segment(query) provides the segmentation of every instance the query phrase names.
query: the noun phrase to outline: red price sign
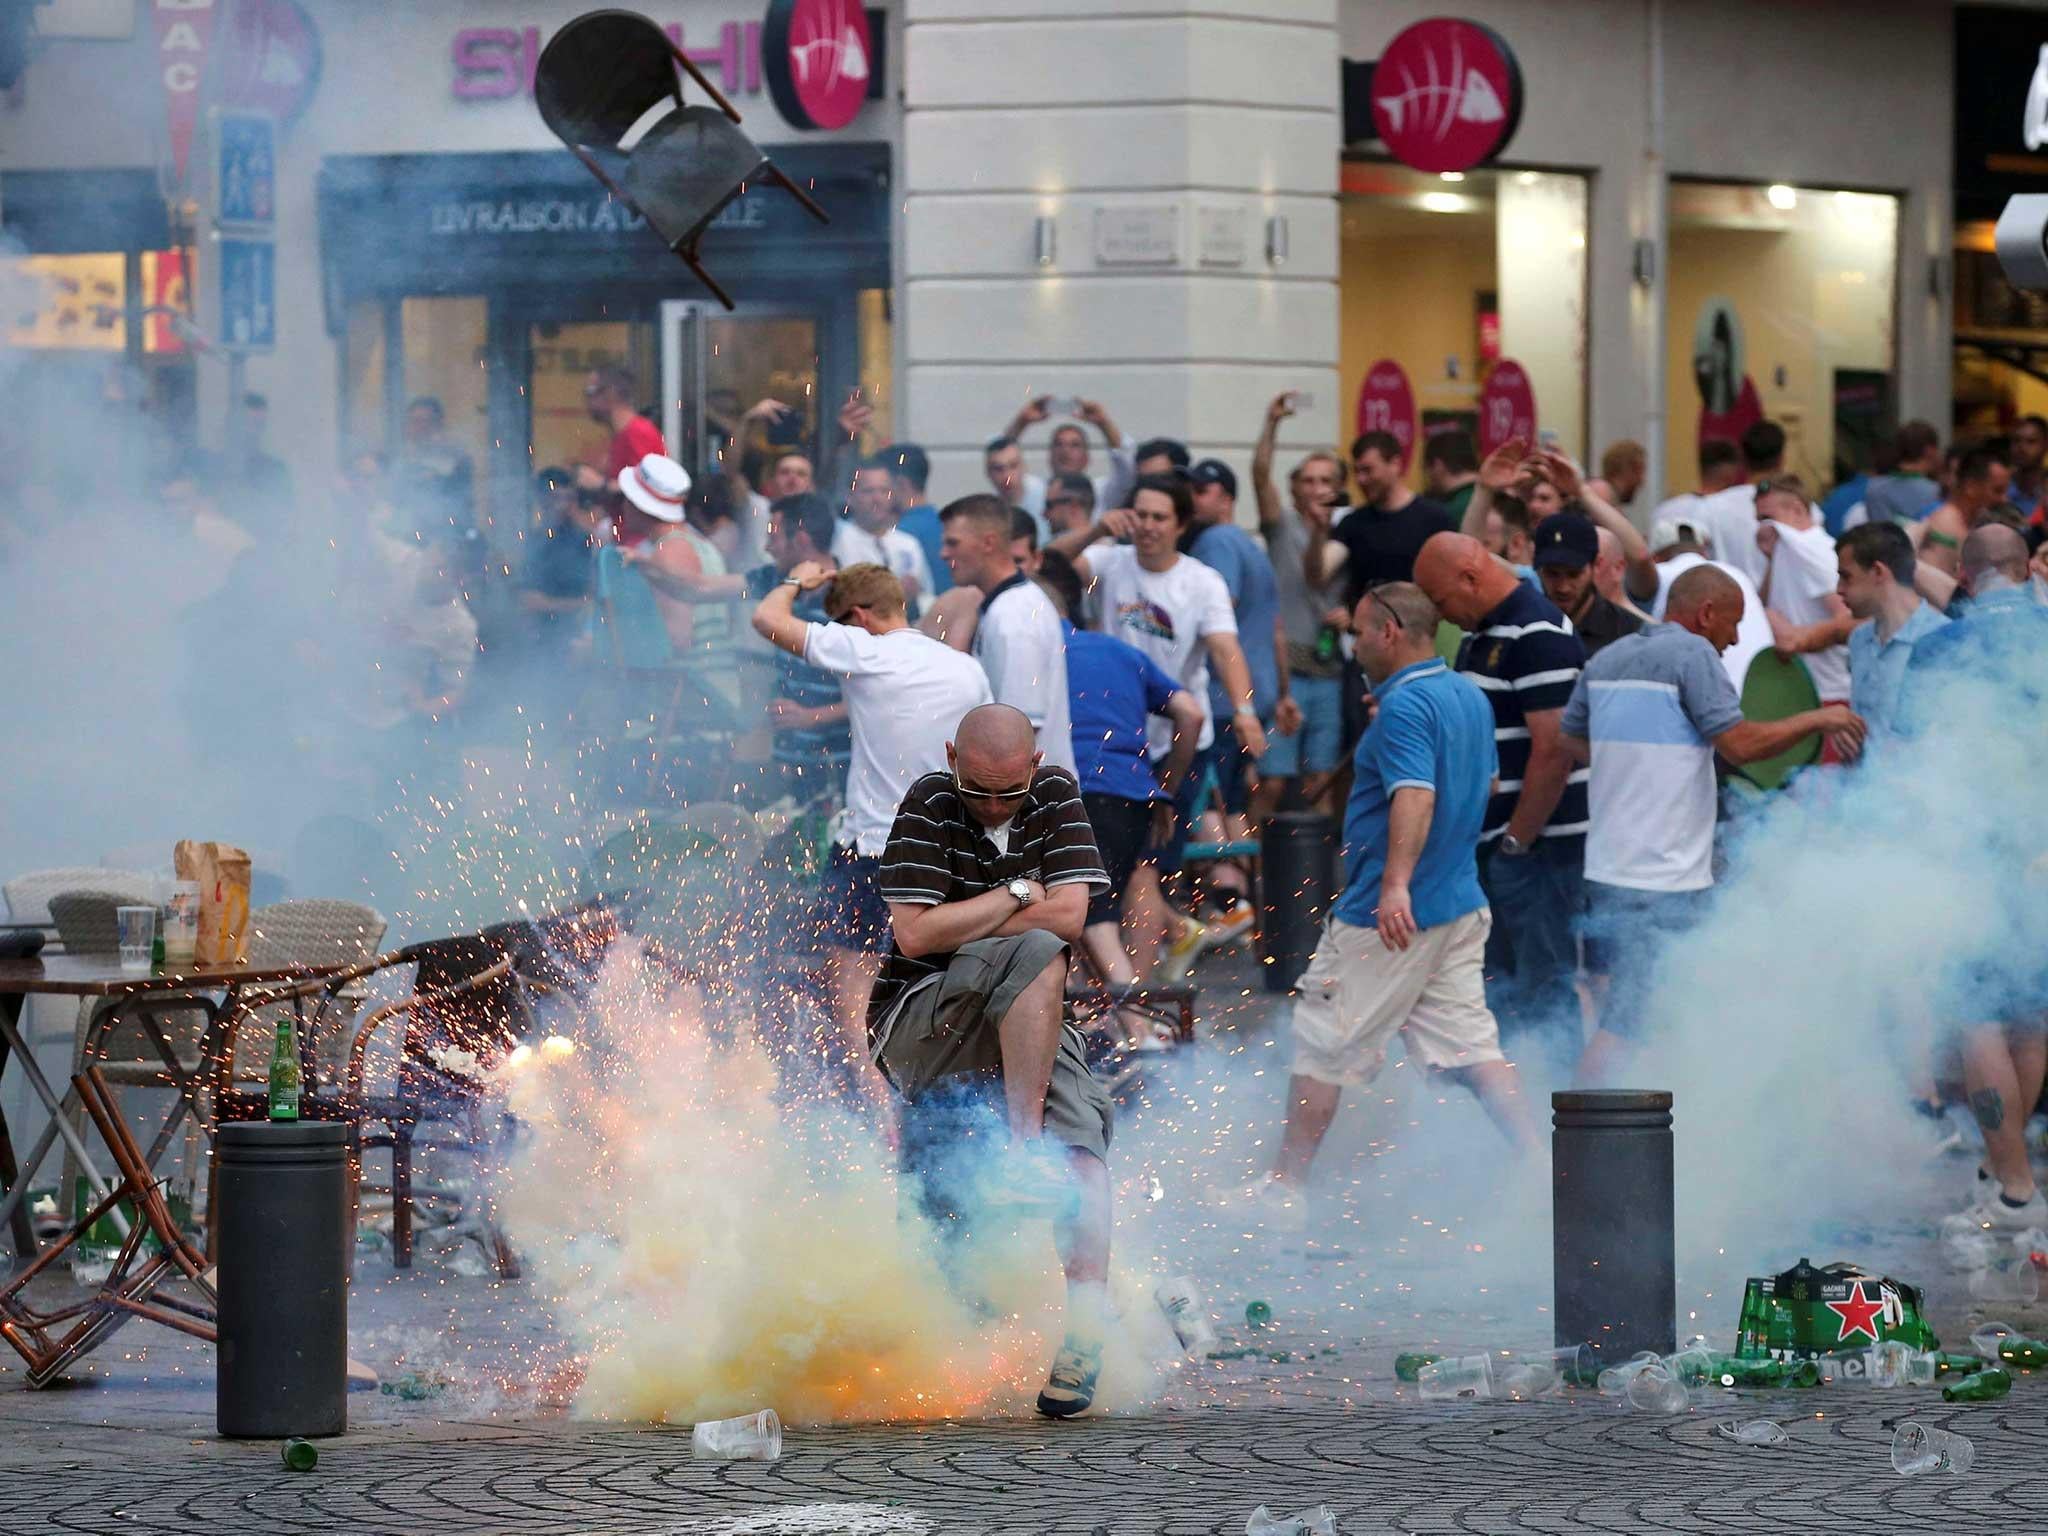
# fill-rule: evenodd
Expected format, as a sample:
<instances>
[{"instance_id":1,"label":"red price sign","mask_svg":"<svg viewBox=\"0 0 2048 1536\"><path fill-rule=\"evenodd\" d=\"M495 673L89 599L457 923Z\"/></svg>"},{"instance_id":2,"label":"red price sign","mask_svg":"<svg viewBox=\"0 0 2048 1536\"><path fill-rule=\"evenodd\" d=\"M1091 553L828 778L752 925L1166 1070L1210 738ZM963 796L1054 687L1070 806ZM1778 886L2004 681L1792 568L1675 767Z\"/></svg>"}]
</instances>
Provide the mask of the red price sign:
<instances>
[{"instance_id":1,"label":"red price sign","mask_svg":"<svg viewBox=\"0 0 2048 1536\"><path fill-rule=\"evenodd\" d=\"M1356 433L1384 432L1393 436L1400 446L1400 456L1403 469L1408 467L1417 436L1417 410L1410 380L1399 363L1390 359L1382 359L1369 366L1360 389L1356 412Z\"/></svg>"},{"instance_id":2,"label":"red price sign","mask_svg":"<svg viewBox=\"0 0 2048 1536\"><path fill-rule=\"evenodd\" d=\"M1511 359L1503 359L1493 367L1481 392L1479 403L1479 448L1483 457L1509 440L1518 438L1533 445L1537 429L1536 405L1532 385L1525 370Z\"/></svg>"}]
</instances>

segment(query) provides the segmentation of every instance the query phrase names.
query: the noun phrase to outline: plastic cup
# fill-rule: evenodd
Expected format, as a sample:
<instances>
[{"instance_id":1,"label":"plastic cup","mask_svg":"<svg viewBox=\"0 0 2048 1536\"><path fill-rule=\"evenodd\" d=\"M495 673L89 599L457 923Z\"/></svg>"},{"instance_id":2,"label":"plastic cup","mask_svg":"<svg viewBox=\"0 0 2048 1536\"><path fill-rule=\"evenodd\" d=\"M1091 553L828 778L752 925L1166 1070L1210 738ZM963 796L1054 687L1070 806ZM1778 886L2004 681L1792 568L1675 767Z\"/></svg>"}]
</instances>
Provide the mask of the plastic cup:
<instances>
[{"instance_id":1,"label":"plastic cup","mask_svg":"<svg viewBox=\"0 0 2048 1536\"><path fill-rule=\"evenodd\" d=\"M122 905L117 908L117 933L121 970L129 972L148 972L151 968L157 911L153 905Z\"/></svg>"},{"instance_id":2,"label":"plastic cup","mask_svg":"<svg viewBox=\"0 0 2048 1536\"><path fill-rule=\"evenodd\" d=\"M777 1460L781 1454L782 1430L778 1415L770 1408L727 1420L700 1422L694 1426L692 1441L693 1455L701 1459L744 1460Z\"/></svg>"},{"instance_id":3,"label":"plastic cup","mask_svg":"<svg viewBox=\"0 0 2048 1536\"><path fill-rule=\"evenodd\" d=\"M1490 1356L1480 1354L1438 1361L1422 1368L1416 1377L1423 1401L1447 1401L1484 1399L1493 1397L1493 1382Z\"/></svg>"},{"instance_id":4,"label":"plastic cup","mask_svg":"<svg viewBox=\"0 0 2048 1536\"><path fill-rule=\"evenodd\" d=\"M1975 1300L1993 1302L2011 1302L2030 1303L2038 1299L2040 1292L2040 1272L2028 1260L2006 1257L1971 1272L1968 1291Z\"/></svg>"},{"instance_id":5,"label":"plastic cup","mask_svg":"<svg viewBox=\"0 0 2048 1536\"><path fill-rule=\"evenodd\" d=\"M167 967L191 965L195 958L198 929L200 891L197 881L174 881L163 911L163 928L165 963Z\"/></svg>"},{"instance_id":6,"label":"plastic cup","mask_svg":"<svg viewBox=\"0 0 2048 1536\"><path fill-rule=\"evenodd\" d=\"M1156 1286L1154 1300L1168 1320L1184 1352L1198 1358L1217 1345L1217 1335L1210 1321L1205 1301L1192 1276L1180 1275L1171 1278Z\"/></svg>"},{"instance_id":7,"label":"plastic cup","mask_svg":"<svg viewBox=\"0 0 2048 1536\"><path fill-rule=\"evenodd\" d=\"M1600 1371L1596 1381L1597 1388L1601 1395L1612 1397L1626 1396L1631 1379L1649 1366L1659 1363L1656 1356L1651 1355L1646 1358L1640 1356L1620 1365L1606 1368Z\"/></svg>"},{"instance_id":8,"label":"plastic cup","mask_svg":"<svg viewBox=\"0 0 2048 1536\"><path fill-rule=\"evenodd\" d=\"M1784 1444L1789 1438L1786 1431L1773 1421L1760 1419L1746 1422L1726 1421L1718 1426L1718 1433L1742 1445L1767 1446Z\"/></svg>"},{"instance_id":9,"label":"plastic cup","mask_svg":"<svg viewBox=\"0 0 2048 1536\"><path fill-rule=\"evenodd\" d=\"M1685 1412L1689 1404L1687 1391L1683 1383L1663 1364L1650 1364L1634 1374L1628 1381L1626 1395L1632 1407L1643 1412L1662 1414L1676 1414Z\"/></svg>"},{"instance_id":10,"label":"plastic cup","mask_svg":"<svg viewBox=\"0 0 2048 1536\"><path fill-rule=\"evenodd\" d=\"M1900 1424L1895 1433L1891 1449L1891 1460L1896 1472L1903 1476L1914 1476L1938 1470L1944 1470L1958 1476L1969 1472L1974 1458L1974 1446L1966 1437L1908 1420Z\"/></svg>"}]
</instances>

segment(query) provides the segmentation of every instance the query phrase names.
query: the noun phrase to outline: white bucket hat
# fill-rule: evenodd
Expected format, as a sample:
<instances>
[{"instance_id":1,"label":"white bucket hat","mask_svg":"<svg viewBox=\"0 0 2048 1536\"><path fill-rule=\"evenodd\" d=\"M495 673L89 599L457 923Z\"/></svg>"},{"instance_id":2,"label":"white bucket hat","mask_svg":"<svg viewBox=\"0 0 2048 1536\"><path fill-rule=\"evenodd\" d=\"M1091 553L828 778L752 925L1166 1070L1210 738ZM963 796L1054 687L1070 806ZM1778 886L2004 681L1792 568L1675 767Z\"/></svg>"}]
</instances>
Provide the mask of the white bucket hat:
<instances>
[{"instance_id":1,"label":"white bucket hat","mask_svg":"<svg viewBox=\"0 0 2048 1536\"><path fill-rule=\"evenodd\" d=\"M664 522L679 523L683 520L685 502L692 485L690 474L674 459L658 454L648 454L635 466L627 466L618 475L620 490L633 505L649 516Z\"/></svg>"}]
</instances>

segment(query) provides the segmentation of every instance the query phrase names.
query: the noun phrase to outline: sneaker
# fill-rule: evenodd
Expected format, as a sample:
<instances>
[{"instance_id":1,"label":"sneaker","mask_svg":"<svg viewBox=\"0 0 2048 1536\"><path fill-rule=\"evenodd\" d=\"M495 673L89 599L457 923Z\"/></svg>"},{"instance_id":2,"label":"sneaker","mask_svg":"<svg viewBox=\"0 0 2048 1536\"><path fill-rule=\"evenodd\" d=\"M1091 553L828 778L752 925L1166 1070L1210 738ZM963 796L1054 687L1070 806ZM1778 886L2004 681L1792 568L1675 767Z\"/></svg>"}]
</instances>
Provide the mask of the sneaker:
<instances>
[{"instance_id":1,"label":"sneaker","mask_svg":"<svg viewBox=\"0 0 2048 1536\"><path fill-rule=\"evenodd\" d=\"M1092 1404L1101 1365L1102 1347L1100 1343L1083 1344L1070 1335L1065 1339L1052 1364L1047 1381L1038 1396L1036 1406L1041 1414L1054 1418L1065 1418L1083 1414Z\"/></svg>"},{"instance_id":2,"label":"sneaker","mask_svg":"<svg viewBox=\"0 0 2048 1536\"><path fill-rule=\"evenodd\" d=\"M2038 1187L2024 1204L2017 1206L2010 1205L2001 1194L1993 1193L1981 1204L1974 1208L1974 1214L1980 1217L1985 1228L1990 1231L2016 1233L2035 1227L2048 1226L2048 1199Z\"/></svg>"},{"instance_id":3,"label":"sneaker","mask_svg":"<svg viewBox=\"0 0 2048 1536\"><path fill-rule=\"evenodd\" d=\"M1172 984L1185 980L1196 959L1205 947L1206 926L1190 917L1180 937L1167 947L1162 955L1159 968L1161 979Z\"/></svg>"},{"instance_id":4,"label":"sneaker","mask_svg":"<svg viewBox=\"0 0 2048 1536\"><path fill-rule=\"evenodd\" d=\"M1241 901L1235 906L1218 911L1205 922L1200 944L1203 949L1242 945L1251 939L1255 927L1253 906L1248 902Z\"/></svg>"},{"instance_id":5,"label":"sneaker","mask_svg":"<svg viewBox=\"0 0 2048 1536\"><path fill-rule=\"evenodd\" d=\"M1308 1212L1306 1194L1269 1176L1261 1176L1237 1192L1230 1202L1255 1221L1277 1232L1299 1233L1306 1229Z\"/></svg>"}]
</instances>

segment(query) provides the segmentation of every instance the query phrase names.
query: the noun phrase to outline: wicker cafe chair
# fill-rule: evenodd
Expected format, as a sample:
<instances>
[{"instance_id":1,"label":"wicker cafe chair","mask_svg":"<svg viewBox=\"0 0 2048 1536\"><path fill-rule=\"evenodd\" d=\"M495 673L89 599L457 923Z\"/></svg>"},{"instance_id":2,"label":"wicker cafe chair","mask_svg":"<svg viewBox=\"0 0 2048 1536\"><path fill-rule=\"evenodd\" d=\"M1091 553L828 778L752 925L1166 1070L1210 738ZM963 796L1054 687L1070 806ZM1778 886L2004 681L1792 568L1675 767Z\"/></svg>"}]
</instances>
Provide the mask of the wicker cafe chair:
<instances>
[{"instance_id":1,"label":"wicker cafe chair","mask_svg":"<svg viewBox=\"0 0 2048 1536\"><path fill-rule=\"evenodd\" d=\"M49 904L50 897L72 891L91 891L115 896L122 902L149 902L156 899L156 881L150 876L141 872L96 866L55 868L23 874L0 885L0 895L4 895L9 920L16 923L49 925L53 921Z\"/></svg>"},{"instance_id":2,"label":"wicker cafe chair","mask_svg":"<svg viewBox=\"0 0 2048 1536\"><path fill-rule=\"evenodd\" d=\"M415 1153L431 1149L463 1150L485 1163L494 1143L486 1124L485 1083L442 1065L448 1048L470 1050L487 1072L523 1033L528 1015L512 959L479 934L408 947L373 958L334 977L268 989L232 1020L220 1070L223 1084L236 1047L236 1027L260 1014L273 1018L288 1008L302 1022L328 1009L335 994L360 991L373 975L409 968L415 973L408 994L374 1009L355 1030L338 1073L324 1071L301 1039L301 1119L341 1122L350 1127L352 1203L365 1187L362 1172L365 1153L388 1148L392 1161L394 1266L408 1269L413 1255L414 1200L447 1200L447 1196L414 1188ZM220 1121L264 1118L268 1093L222 1087L215 1091ZM490 1214L487 1193L477 1213L486 1247L502 1277L517 1274L516 1262ZM403 1022L388 1085L372 1083L372 1051L385 1027L396 1019ZM429 1138L419 1128L430 1122L456 1125L460 1135Z\"/></svg>"},{"instance_id":3,"label":"wicker cafe chair","mask_svg":"<svg viewBox=\"0 0 2048 1536\"><path fill-rule=\"evenodd\" d=\"M349 901L306 899L281 902L251 912L247 954L252 963L325 965L339 963L352 968L374 957L387 929L387 919L373 907ZM366 990L359 978L325 994L319 1011L303 1021L299 1042L301 1053L317 1063L322 1076L338 1079ZM265 1078L276 1017L258 1010L248 1022L259 1026L240 1035L242 1054L234 1063L236 1081ZM260 1026L267 1020L272 1028L267 1034Z\"/></svg>"},{"instance_id":4,"label":"wicker cafe chair","mask_svg":"<svg viewBox=\"0 0 2048 1536\"><path fill-rule=\"evenodd\" d=\"M664 32L646 17L616 8L589 12L557 30L537 61L533 89L542 120L607 190L640 215L729 310L734 302L701 265L698 246L707 227L750 180L768 178L790 193L821 223L827 214L736 128L741 115ZM717 110L685 105L678 67L715 103ZM647 114L670 102L674 106L629 149L624 140Z\"/></svg>"}]
</instances>

